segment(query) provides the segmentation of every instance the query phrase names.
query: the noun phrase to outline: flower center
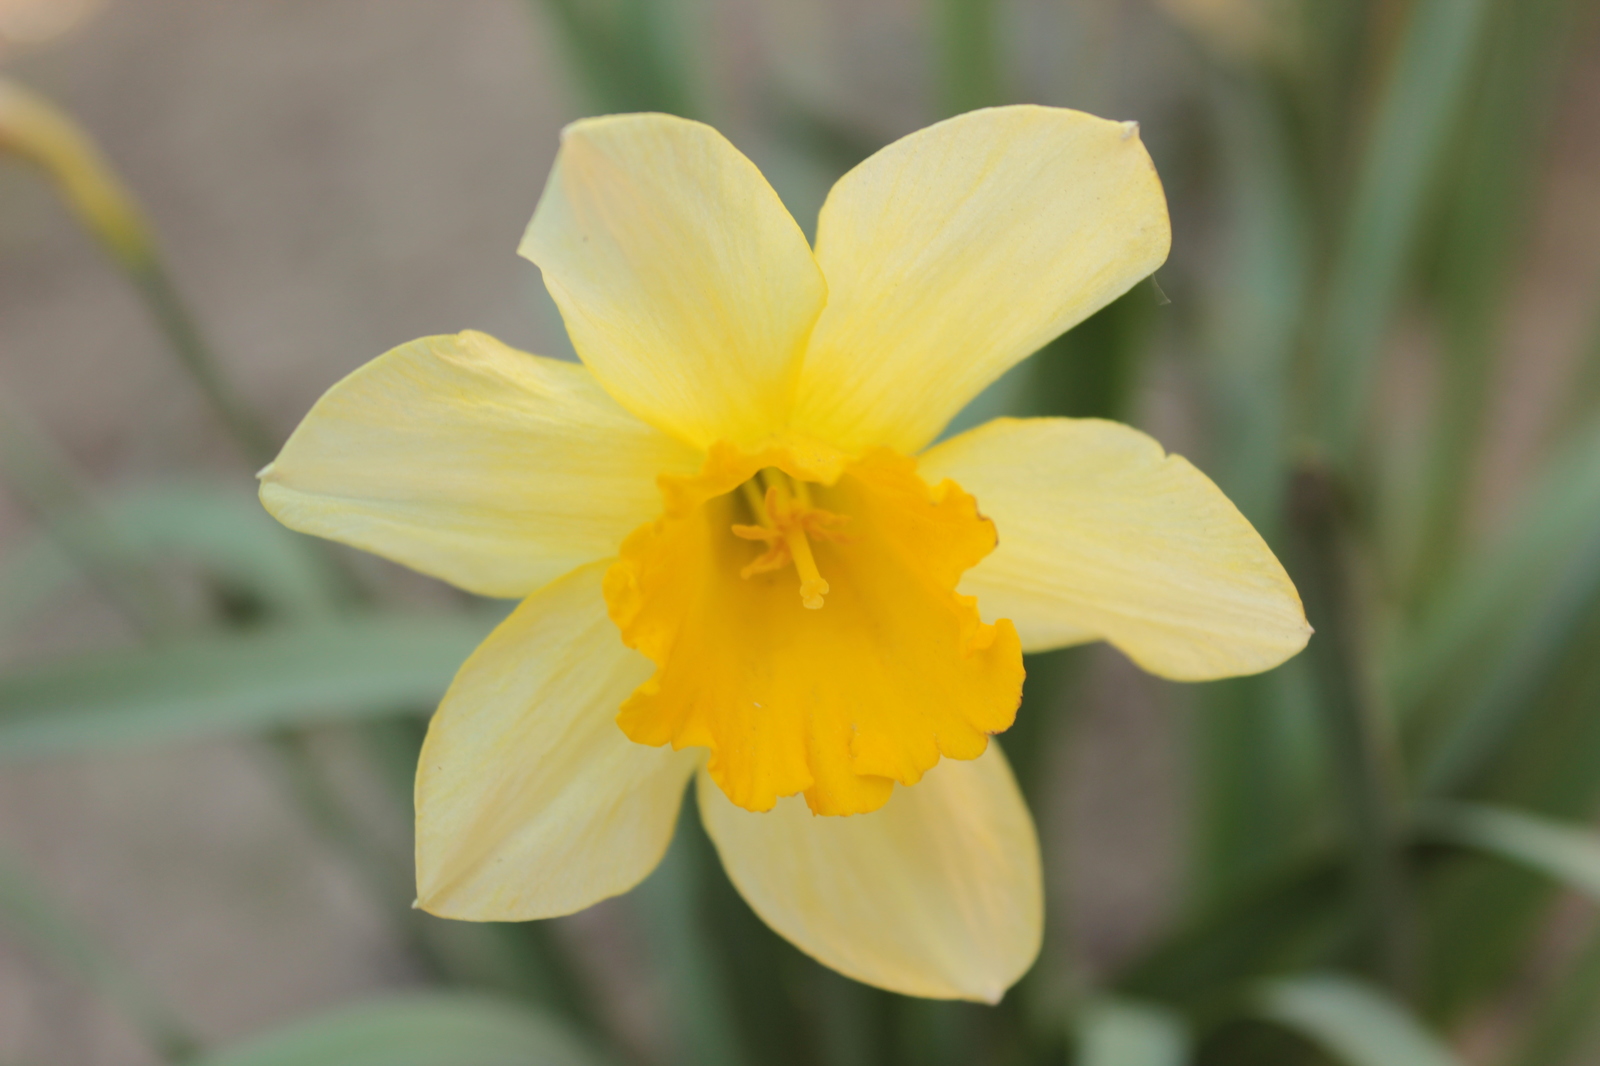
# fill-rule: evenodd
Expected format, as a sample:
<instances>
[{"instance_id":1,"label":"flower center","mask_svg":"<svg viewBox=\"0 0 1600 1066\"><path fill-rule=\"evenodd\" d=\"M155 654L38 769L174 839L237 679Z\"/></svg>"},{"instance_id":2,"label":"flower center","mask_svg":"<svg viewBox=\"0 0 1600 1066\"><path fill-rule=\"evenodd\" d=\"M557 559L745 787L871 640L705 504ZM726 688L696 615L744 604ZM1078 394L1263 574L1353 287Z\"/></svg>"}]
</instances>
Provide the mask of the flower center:
<instances>
[{"instance_id":1,"label":"flower center","mask_svg":"<svg viewBox=\"0 0 1600 1066\"><path fill-rule=\"evenodd\" d=\"M663 514L630 534L604 581L609 612L625 643L654 661L657 671L620 706L616 723L637 744L706 747L706 770L733 803L752 811L771 810L778 797L802 792L815 814L844 815L877 810L897 786L912 786L941 758L972 759L1014 719L1023 677L1020 643L1010 621L982 622L974 600L955 591L963 574L993 550L997 534L972 497L951 481L930 486L918 475L915 460L881 448L827 468L798 447L782 446L751 454L718 444L696 478L662 478ZM805 608L797 610L792 564Z\"/></svg>"},{"instance_id":2,"label":"flower center","mask_svg":"<svg viewBox=\"0 0 1600 1066\"><path fill-rule=\"evenodd\" d=\"M774 468L767 468L740 486L756 525L732 524L732 532L739 538L766 543L766 551L739 570L741 578L747 579L757 574L779 570L793 563L800 580L800 595L804 607L814 610L822 608L830 584L820 575L808 537L826 541L846 542L850 539L838 531L848 522L848 517L815 507L812 503L808 485ZM757 482L766 489L764 495Z\"/></svg>"}]
</instances>

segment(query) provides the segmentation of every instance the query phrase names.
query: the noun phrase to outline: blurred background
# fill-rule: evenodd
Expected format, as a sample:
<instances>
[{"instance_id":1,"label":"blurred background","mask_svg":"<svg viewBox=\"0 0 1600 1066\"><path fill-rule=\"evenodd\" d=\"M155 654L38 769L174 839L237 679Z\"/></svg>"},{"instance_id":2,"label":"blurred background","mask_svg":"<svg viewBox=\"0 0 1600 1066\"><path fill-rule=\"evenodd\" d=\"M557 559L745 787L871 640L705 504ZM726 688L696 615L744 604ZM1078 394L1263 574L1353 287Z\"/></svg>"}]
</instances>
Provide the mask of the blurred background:
<instances>
[{"instance_id":1,"label":"blurred background","mask_svg":"<svg viewBox=\"0 0 1600 1066\"><path fill-rule=\"evenodd\" d=\"M48 1064L826 1064L1600 1064L1600 67L1600 7L1591 0L771 0L0 0L0 1066ZM1157 681L1101 646L1031 657L1025 709L1004 741L1039 821L1048 874L1049 926L1042 960L999 1008L918 1002L866 989L821 969L763 929L729 887L690 815L663 868L635 893L568 919L518 926L463 926L410 912L409 782L426 713L498 610L378 561L288 534L259 511L252 476L324 389L364 362L413 337L474 327L534 353L572 355L536 269L513 254L568 120L607 111L665 110L711 121L762 168L808 233L831 182L877 147L948 114L1024 100L1139 121L1171 201L1175 251L1157 275L996 383L952 428L1003 413L1114 417L1140 426L1211 474L1272 543L1296 580L1318 635L1305 655L1261 678L1186 687Z\"/></svg>"}]
</instances>

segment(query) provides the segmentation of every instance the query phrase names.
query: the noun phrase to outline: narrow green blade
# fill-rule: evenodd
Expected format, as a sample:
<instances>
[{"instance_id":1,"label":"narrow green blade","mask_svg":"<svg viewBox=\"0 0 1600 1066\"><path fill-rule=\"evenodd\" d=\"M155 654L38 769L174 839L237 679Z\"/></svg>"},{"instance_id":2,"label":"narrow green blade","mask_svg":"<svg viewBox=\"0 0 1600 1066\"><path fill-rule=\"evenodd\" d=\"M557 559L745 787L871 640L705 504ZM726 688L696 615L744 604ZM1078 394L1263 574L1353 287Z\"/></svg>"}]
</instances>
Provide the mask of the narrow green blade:
<instances>
[{"instance_id":1,"label":"narrow green blade","mask_svg":"<svg viewBox=\"0 0 1600 1066\"><path fill-rule=\"evenodd\" d=\"M1428 806L1417 817L1417 832L1424 837L1481 850L1544 875L1600 903L1600 835L1589 828L1487 804L1441 803Z\"/></svg>"},{"instance_id":2,"label":"narrow green blade","mask_svg":"<svg viewBox=\"0 0 1600 1066\"><path fill-rule=\"evenodd\" d=\"M1080 1018L1076 1032L1077 1062L1082 1066L1181 1066L1189 1060L1189 1036L1183 1022L1176 1014L1158 1007L1129 1000L1103 999L1090 1004Z\"/></svg>"},{"instance_id":3,"label":"narrow green blade","mask_svg":"<svg viewBox=\"0 0 1600 1066\"><path fill-rule=\"evenodd\" d=\"M277 1030L233 1048L195 1060L188 1066L598 1066L602 1061L553 1020L490 998L445 994L413 994L394 997L341 1010Z\"/></svg>"},{"instance_id":4,"label":"narrow green blade","mask_svg":"<svg viewBox=\"0 0 1600 1066\"><path fill-rule=\"evenodd\" d=\"M128 745L421 711L437 702L456 671L495 622L482 616L388 617L375 615L292 627L200 636L148 649L86 653L0 677L0 763L115 749Z\"/></svg>"},{"instance_id":5,"label":"narrow green blade","mask_svg":"<svg viewBox=\"0 0 1600 1066\"><path fill-rule=\"evenodd\" d=\"M268 517L253 494L199 485L174 484L143 487L96 500L96 517L114 533L120 556L106 560L107 565L125 565L131 560L144 567L169 557L200 566L210 575L258 595L266 606L286 616L315 617L333 614L333 599L328 590L335 580L305 538L289 531ZM0 631L22 624L29 614L85 577L74 559L60 548L57 535L41 535L11 551L0 562Z\"/></svg>"},{"instance_id":6,"label":"narrow green blade","mask_svg":"<svg viewBox=\"0 0 1600 1066\"><path fill-rule=\"evenodd\" d=\"M1390 80L1379 105L1329 282L1324 333L1318 352L1315 412L1321 416L1322 441L1335 465L1343 471L1354 460L1362 432L1383 340L1403 291L1429 199L1427 195L1445 157L1449 139L1464 111L1474 65L1492 6L1488 0L1423 0L1412 7Z\"/></svg>"},{"instance_id":7,"label":"narrow green blade","mask_svg":"<svg viewBox=\"0 0 1600 1066\"><path fill-rule=\"evenodd\" d=\"M1522 497L1514 511L1520 518L1494 545L1459 570L1459 576L1426 613L1411 638L1397 644L1387 664L1387 690L1398 717L1411 733L1436 731L1444 718L1458 728L1463 707L1482 701L1493 687L1492 678L1507 660L1507 651L1532 629L1541 611L1562 597L1600 525L1600 419L1594 419L1545 465L1533 487Z\"/></svg>"},{"instance_id":8,"label":"narrow green blade","mask_svg":"<svg viewBox=\"0 0 1600 1066\"><path fill-rule=\"evenodd\" d=\"M1370 984L1336 974L1312 974L1270 982L1259 995L1258 1005L1264 1017L1297 1032L1349 1066L1460 1066L1459 1061L1443 1042L1420 1023L1407 1008Z\"/></svg>"},{"instance_id":9,"label":"narrow green blade","mask_svg":"<svg viewBox=\"0 0 1600 1066\"><path fill-rule=\"evenodd\" d=\"M680 5L662 0L618 0L612 4L590 0L533 0L532 6L544 10L553 25L555 40L568 59L572 76L597 114L655 110L691 118L698 110L692 76L697 64Z\"/></svg>"}]
</instances>

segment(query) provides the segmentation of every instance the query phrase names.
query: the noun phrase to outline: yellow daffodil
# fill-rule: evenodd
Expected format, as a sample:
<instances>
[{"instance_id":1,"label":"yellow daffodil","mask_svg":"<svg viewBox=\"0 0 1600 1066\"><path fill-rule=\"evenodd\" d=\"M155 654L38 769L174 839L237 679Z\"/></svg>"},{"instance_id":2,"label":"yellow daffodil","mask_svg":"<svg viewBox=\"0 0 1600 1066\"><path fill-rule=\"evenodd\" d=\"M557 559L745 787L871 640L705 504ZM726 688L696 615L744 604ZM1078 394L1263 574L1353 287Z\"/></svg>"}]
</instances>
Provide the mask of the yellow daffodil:
<instances>
[{"instance_id":1,"label":"yellow daffodil","mask_svg":"<svg viewBox=\"0 0 1600 1066\"><path fill-rule=\"evenodd\" d=\"M438 916L513 921L570 913L635 886L662 858L689 778L697 779L699 812L735 885L771 927L827 965L866 982L913 995L997 1000L1037 955L1042 921L1040 862L1032 821L992 735L1010 726L1022 691L1022 653L1104 638L1155 674L1189 681L1265 670L1300 650L1309 635L1294 587L1259 536L1203 474L1132 428L1099 420L999 420L928 448L950 417L1002 372L1148 275L1166 257L1170 233L1161 187L1134 125L1031 105L975 111L894 142L840 179L822 208L814 250L755 167L711 127L662 115L614 115L571 125L520 250L540 267L584 365L527 355L478 332L422 339L389 352L333 387L261 477L264 505L288 526L371 550L480 594L523 601L462 668L429 729L416 790L419 905Z\"/></svg>"}]
</instances>

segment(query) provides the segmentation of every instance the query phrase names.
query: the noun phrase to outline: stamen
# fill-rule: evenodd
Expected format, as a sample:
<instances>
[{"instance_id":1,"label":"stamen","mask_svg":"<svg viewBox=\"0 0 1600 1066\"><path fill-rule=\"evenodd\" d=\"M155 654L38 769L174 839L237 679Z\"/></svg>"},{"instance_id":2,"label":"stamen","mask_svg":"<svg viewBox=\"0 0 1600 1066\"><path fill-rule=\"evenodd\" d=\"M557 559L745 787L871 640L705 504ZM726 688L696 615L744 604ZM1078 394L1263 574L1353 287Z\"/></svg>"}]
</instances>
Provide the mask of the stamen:
<instances>
[{"instance_id":1,"label":"stamen","mask_svg":"<svg viewBox=\"0 0 1600 1066\"><path fill-rule=\"evenodd\" d=\"M741 569L741 577L746 578L793 564L801 580L800 593L804 607L815 610L822 607L830 586L819 572L807 533L828 540L846 541L845 537L836 531L848 518L813 507L807 484L793 481L779 470L766 469L759 475L767 490L761 495L753 478L741 486L753 516L760 525L733 524L732 533L742 539L765 542L768 550Z\"/></svg>"}]
</instances>

